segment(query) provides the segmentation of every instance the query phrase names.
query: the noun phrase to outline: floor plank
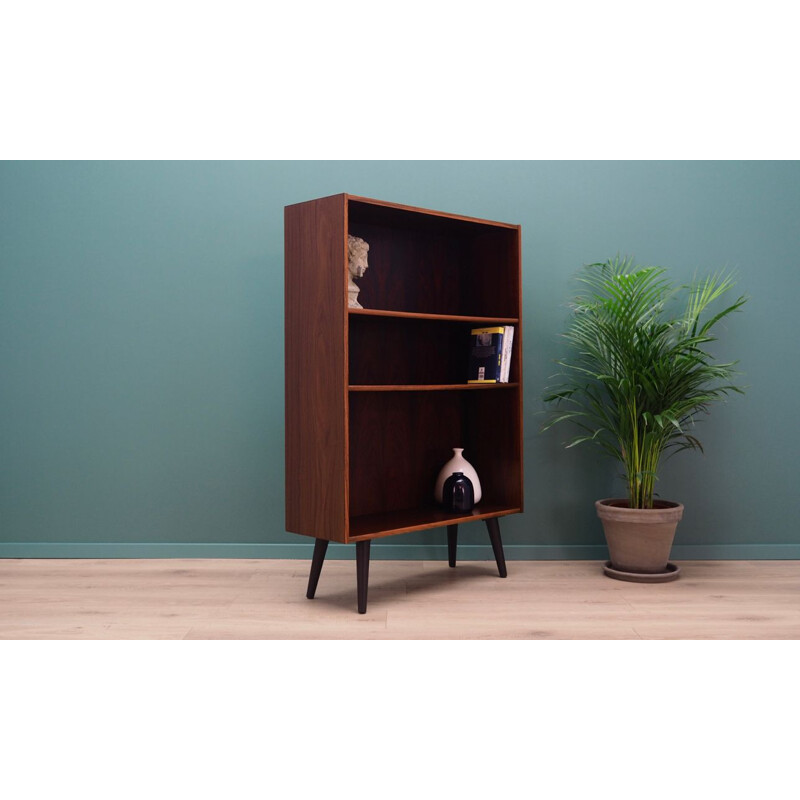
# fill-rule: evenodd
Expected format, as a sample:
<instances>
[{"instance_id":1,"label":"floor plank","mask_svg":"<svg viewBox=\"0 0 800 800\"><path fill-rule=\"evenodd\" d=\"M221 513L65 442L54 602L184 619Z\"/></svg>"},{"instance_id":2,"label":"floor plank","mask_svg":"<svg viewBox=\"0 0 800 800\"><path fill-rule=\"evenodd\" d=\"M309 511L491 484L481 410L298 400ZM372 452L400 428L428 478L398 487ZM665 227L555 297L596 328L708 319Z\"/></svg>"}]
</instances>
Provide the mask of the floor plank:
<instances>
[{"instance_id":1,"label":"floor plank","mask_svg":"<svg viewBox=\"0 0 800 800\"><path fill-rule=\"evenodd\" d=\"M598 561L511 561L507 579L499 579L494 562L462 562L454 570L441 561L373 561L370 570L368 614L356 614L355 562L334 560L325 563L314 601L305 598L309 563L297 560L221 559L0 559L0 639L612 639L800 639L800 561L681 561L681 578L666 584L637 584L606 578Z\"/></svg>"}]
</instances>

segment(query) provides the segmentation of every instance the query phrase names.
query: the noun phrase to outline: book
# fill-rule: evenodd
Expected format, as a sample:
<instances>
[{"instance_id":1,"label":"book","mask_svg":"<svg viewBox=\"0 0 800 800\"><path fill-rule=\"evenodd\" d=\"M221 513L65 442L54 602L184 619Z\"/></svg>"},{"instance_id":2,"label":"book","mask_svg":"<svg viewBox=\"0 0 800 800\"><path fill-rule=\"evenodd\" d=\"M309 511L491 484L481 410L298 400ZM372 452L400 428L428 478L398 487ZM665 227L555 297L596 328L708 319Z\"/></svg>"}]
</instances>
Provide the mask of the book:
<instances>
[{"instance_id":1,"label":"book","mask_svg":"<svg viewBox=\"0 0 800 800\"><path fill-rule=\"evenodd\" d=\"M506 325L504 328L504 332L502 345L501 368L500 382L505 383L509 382L511 359L512 349L514 334L514 326Z\"/></svg>"},{"instance_id":2,"label":"book","mask_svg":"<svg viewBox=\"0 0 800 800\"><path fill-rule=\"evenodd\" d=\"M468 383L500 383L503 344L504 326L473 328L470 333L471 341L468 371Z\"/></svg>"}]
</instances>

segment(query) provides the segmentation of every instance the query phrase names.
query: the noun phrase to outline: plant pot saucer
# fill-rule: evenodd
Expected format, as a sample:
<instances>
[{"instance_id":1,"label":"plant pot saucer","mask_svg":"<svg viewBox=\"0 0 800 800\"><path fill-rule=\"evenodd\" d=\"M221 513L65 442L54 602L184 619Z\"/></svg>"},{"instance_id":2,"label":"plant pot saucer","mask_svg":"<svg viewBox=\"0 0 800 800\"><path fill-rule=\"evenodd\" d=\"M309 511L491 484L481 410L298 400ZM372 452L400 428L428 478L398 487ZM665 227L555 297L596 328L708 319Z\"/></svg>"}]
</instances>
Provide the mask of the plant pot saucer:
<instances>
[{"instance_id":1,"label":"plant pot saucer","mask_svg":"<svg viewBox=\"0 0 800 800\"><path fill-rule=\"evenodd\" d=\"M603 566L603 573L609 577L625 581L647 583L659 583L671 581L677 579L680 574L680 568L672 562L668 562L666 571L658 573L638 573L622 571L613 568L610 561L606 561Z\"/></svg>"}]
</instances>

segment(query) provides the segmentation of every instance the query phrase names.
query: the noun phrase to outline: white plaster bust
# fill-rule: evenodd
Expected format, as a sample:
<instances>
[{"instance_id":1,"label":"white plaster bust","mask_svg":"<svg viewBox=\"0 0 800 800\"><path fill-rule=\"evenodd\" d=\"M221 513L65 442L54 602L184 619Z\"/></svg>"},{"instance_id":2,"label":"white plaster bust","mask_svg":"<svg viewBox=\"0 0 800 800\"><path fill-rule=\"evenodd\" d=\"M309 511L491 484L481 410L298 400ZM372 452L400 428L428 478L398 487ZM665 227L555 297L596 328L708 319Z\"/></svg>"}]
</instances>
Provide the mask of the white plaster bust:
<instances>
[{"instance_id":1,"label":"white plaster bust","mask_svg":"<svg viewBox=\"0 0 800 800\"><path fill-rule=\"evenodd\" d=\"M364 308L358 303L357 296L361 289L354 283L354 278L362 278L368 266L368 258L369 244L361 238L348 235L348 306L351 308Z\"/></svg>"}]
</instances>

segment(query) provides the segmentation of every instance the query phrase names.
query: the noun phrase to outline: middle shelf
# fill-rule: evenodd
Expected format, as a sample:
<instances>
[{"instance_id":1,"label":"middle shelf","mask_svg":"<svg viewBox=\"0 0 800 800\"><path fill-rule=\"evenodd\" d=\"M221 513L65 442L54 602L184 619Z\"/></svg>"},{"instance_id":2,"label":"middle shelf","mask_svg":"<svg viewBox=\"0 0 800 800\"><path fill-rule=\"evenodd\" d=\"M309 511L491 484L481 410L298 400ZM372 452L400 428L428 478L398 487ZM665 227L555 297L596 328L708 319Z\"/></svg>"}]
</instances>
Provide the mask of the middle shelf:
<instances>
[{"instance_id":1,"label":"middle shelf","mask_svg":"<svg viewBox=\"0 0 800 800\"><path fill-rule=\"evenodd\" d=\"M519 388L519 383L510 383L487 384L470 384L466 383L456 384L410 384L398 385L394 384L382 385L350 385L347 389L351 392L386 392L409 391L450 391L473 390L481 391Z\"/></svg>"}]
</instances>

